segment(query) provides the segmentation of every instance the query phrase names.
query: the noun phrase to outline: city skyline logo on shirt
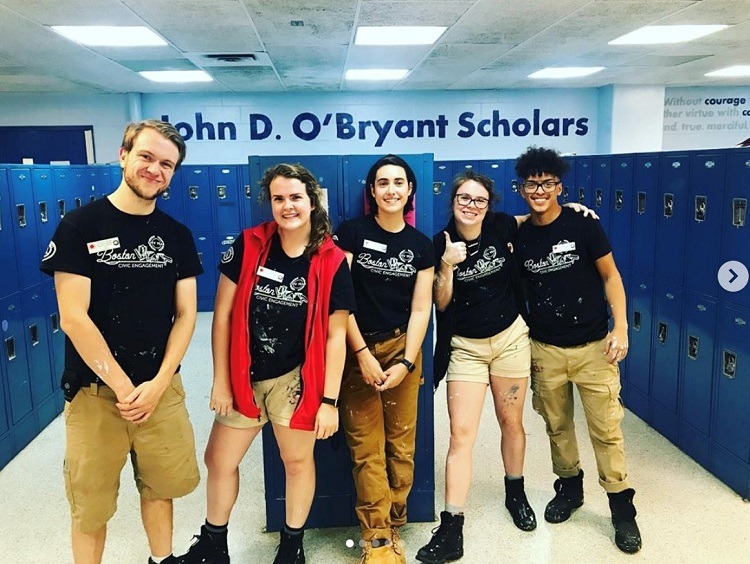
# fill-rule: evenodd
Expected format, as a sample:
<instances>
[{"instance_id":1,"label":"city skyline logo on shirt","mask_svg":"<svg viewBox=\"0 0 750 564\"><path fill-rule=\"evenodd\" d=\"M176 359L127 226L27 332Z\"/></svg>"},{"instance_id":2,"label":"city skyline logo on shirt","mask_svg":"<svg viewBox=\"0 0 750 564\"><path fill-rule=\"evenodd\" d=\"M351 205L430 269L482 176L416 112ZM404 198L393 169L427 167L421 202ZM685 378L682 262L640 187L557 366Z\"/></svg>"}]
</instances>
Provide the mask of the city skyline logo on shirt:
<instances>
[{"instance_id":1,"label":"city skyline logo on shirt","mask_svg":"<svg viewBox=\"0 0 750 564\"><path fill-rule=\"evenodd\" d=\"M283 284L276 286L269 284L259 284L255 286L253 293L256 299L262 302L271 303L288 307L299 307L308 303L307 295L302 291L306 286L306 281L304 277L297 277L292 280L288 286Z\"/></svg>"},{"instance_id":2,"label":"city skyline logo on shirt","mask_svg":"<svg viewBox=\"0 0 750 564\"><path fill-rule=\"evenodd\" d=\"M387 258L375 257L370 253L360 253L357 257L357 264L369 271L387 276L408 278L414 275L417 271L415 267L410 263L414 257L413 251L405 250L400 252L398 257L391 257Z\"/></svg>"},{"instance_id":3,"label":"city skyline logo on shirt","mask_svg":"<svg viewBox=\"0 0 750 564\"><path fill-rule=\"evenodd\" d=\"M458 281L465 282L487 277L501 270L505 262L505 257L498 257L496 246L490 245L483 251L482 258L478 259L474 265L462 270L460 262L456 273Z\"/></svg>"},{"instance_id":4,"label":"city skyline logo on shirt","mask_svg":"<svg viewBox=\"0 0 750 564\"><path fill-rule=\"evenodd\" d=\"M173 263L173 259L162 251L165 249L165 242L161 237L155 236L151 236L148 240L147 244L141 244L131 251L127 249L108 249L100 251L96 253L96 262L120 268L163 268L168 264Z\"/></svg>"},{"instance_id":5,"label":"city skyline logo on shirt","mask_svg":"<svg viewBox=\"0 0 750 564\"><path fill-rule=\"evenodd\" d=\"M543 274L563 270L572 267L576 261L580 260L580 256L574 253L576 243L563 240L552 246L553 250L545 257L536 262L533 259L529 259L524 262L524 267L530 272L534 274Z\"/></svg>"}]
</instances>

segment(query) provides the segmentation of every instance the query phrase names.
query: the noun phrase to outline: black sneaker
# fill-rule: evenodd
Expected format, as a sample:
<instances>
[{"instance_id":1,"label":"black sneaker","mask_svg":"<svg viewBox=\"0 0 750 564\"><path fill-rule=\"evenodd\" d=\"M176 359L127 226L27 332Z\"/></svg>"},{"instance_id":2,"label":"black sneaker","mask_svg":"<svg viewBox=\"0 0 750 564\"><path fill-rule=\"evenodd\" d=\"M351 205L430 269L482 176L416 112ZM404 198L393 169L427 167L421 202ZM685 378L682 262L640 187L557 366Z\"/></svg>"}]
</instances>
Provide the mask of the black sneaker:
<instances>
[{"instance_id":1,"label":"black sneaker","mask_svg":"<svg viewBox=\"0 0 750 564\"><path fill-rule=\"evenodd\" d=\"M272 564L305 564L305 558L303 546L303 541L304 531L296 535L291 535L282 529L280 532L280 543L277 549L277 554Z\"/></svg>"},{"instance_id":2,"label":"black sneaker","mask_svg":"<svg viewBox=\"0 0 750 564\"><path fill-rule=\"evenodd\" d=\"M507 476L505 478L505 486L506 496L505 505L511 516L516 527L524 531L531 531L535 529L537 525L535 514L528 501L525 493L524 484L524 478L509 480Z\"/></svg>"},{"instance_id":3,"label":"black sneaker","mask_svg":"<svg viewBox=\"0 0 750 564\"><path fill-rule=\"evenodd\" d=\"M635 492L632 488L616 493L607 493L612 516L612 520L615 530L615 542L618 548L625 553L632 554L638 552L642 546L642 541L639 529L635 519L637 512L632 502Z\"/></svg>"},{"instance_id":4,"label":"black sneaker","mask_svg":"<svg viewBox=\"0 0 750 564\"><path fill-rule=\"evenodd\" d=\"M200 534L194 536L194 541L187 553L176 558L177 564L230 564L230 558L228 554L227 539L226 533L222 534L218 534L209 532L204 525L201 528Z\"/></svg>"},{"instance_id":5,"label":"black sneaker","mask_svg":"<svg viewBox=\"0 0 750 564\"><path fill-rule=\"evenodd\" d=\"M545 511L545 520L551 523L560 523L569 519L571 515L572 511L582 506L584 498L582 482L584 473L581 469L577 476L566 478L560 478L555 481L554 486L556 493L555 497L547 504Z\"/></svg>"},{"instance_id":6,"label":"black sneaker","mask_svg":"<svg viewBox=\"0 0 750 564\"><path fill-rule=\"evenodd\" d=\"M460 559L463 555L463 533L464 515L453 515L444 511L440 513L441 522L439 527L433 530L433 535L428 544L419 549L415 559L426 564L441 564Z\"/></svg>"},{"instance_id":7,"label":"black sneaker","mask_svg":"<svg viewBox=\"0 0 750 564\"><path fill-rule=\"evenodd\" d=\"M177 558L173 555L170 555L160 562L162 563L160 564L177 564L178 562ZM148 564L156 564L151 557L149 557L148 562Z\"/></svg>"}]
</instances>

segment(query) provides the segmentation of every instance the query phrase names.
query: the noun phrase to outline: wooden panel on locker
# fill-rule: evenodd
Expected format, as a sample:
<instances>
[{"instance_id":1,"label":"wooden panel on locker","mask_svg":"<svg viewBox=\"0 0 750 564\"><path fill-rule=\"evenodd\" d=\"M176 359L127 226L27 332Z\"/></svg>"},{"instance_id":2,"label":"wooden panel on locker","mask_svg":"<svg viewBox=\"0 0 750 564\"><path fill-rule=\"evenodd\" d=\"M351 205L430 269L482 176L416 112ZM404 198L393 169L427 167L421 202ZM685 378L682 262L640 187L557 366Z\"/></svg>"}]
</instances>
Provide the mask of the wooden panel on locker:
<instances>
[{"instance_id":1,"label":"wooden panel on locker","mask_svg":"<svg viewBox=\"0 0 750 564\"><path fill-rule=\"evenodd\" d=\"M16 246L14 230L12 226L15 218L15 209L12 204L6 168L0 168L0 262L3 266L3 274L0 278L0 299L5 297L19 290L18 261L16 255Z\"/></svg>"}]
</instances>

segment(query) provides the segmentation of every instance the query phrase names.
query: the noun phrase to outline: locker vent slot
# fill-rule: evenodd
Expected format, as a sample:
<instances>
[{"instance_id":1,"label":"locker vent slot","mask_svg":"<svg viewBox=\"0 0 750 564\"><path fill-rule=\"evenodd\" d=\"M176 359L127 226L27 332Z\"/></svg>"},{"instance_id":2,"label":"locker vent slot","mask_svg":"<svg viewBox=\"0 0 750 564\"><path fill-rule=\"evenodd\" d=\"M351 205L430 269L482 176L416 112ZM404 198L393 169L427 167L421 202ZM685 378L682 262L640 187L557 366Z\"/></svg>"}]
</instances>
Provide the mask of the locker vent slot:
<instances>
[{"instance_id":1,"label":"locker vent slot","mask_svg":"<svg viewBox=\"0 0 750 564\"><path fill-rule=\"evenodd\" d=\"M7 360L12 361L16 356L15 337L7 337L5 341Z\"/></svg>"},{"instance_id":2,"label":"locker vent slot","mask_svg":"<svg viewBox=\"0 0 750 564\"><path fill-rule=\"evenodd\" d=\"M695 196L695 221L699 222L703 222L706 218L707 198L706 196Z\"/></svg>"},{"instance_id":3,"label":"locker vent slot","mask_svg":"<svg viewBox=\"0 0 750 564\"><path fill-rule=\"evenodd\" d=\"M43 224L48 222L48 207L46 201L40 201L39 204L40 220Z\"/></svg>"},{"instance_id":4,"label":"locker vent slot","mask_svg":"<svg viewBox=\"0 0 750 564\"><path fill-rule=\"evenodd\" d=\"M578 201L580 204L584 204L585 200L585 188L581 187L579 188Z\"/></svg>"},{"instance_id":5,"label":"locker vent slot","mask_svg":"<svg viewBox=\"0 0 750 564\"><path fill-rule=\"evenodd\" d=\"M659 322L658 327L658 340L661 345L665 345L667 341L667 324L663 322Z\"/></svg>"},{"instance_id":6,"label":"locker vent slot","mask_svg":"<svg viewBox=\"0 0 750 564\"><path fill-rule=\"evenodd\" d=\"M188 186L188 191L190 199L194 200L198 199L198 186Z\"/></svg>"},{"instance_id":7,"label":"locker vent slot","mask_svg":"<svg viewBox=\"0 0 750 564\"><path fill-rule=\"evenodd\" d=\"M33 324L29 326L29 333L32 347L33 346L35 346L39 344L39 335L38 326L37 324Z\"/></svg>"},{"instance_id":8,"label":"locker vent slot","mask_svg":"<svg viewBox=\"0 0 750 564\"><path fill-rule=\"evenodd\" d=\"M731 379L735 377L736 373L737 365L737 357L736 353L725 349L723 352L723 375L726 377Z\"/></svg>"},{"instance_id":9,"label":"locker vent slot","mask_svg":"<svg viewBox=\"0 0 750 564\"><path fill-rule=\"evenodd\" d=\"M603 199L603 193L601 189L596 189L595 192L595 206L596 208L600 208L602 207Z\"/></svg>"},{"instance_id":10,"label":"locker vent slot","mask_svg":"<svg viewBox=\"0 0 750 564\"><path fill-rule=\"evenodd\" d=\"M616 190L615 193L615 210L617 211L621 211L623 206L624 197L623 190Z\"/></svg>"},{"instance_id":11,"label":"locker vent slot","mask_svg":"<svg viewBox=\"0 0 750 564\"><path fill-rule=\"evenodd\" d=\"M734 227L744 227L746 222L747 199L733 199L732 203L733 205L733 218L732 222Z\"/></svg>"},{"instance_id":12,"label":"locker vent slot","mask_svg":"<svg viewBox=\"0 0 750 564\"><path fill-rule=\"evenodd\" d=\"M217 195L218 199L226 199L227 195L227 187L224 185L217 185Z\"/></svg>"},{"instance_id":13,"label":"locker vent slot","mask_svg":"<svg viewBox=\"0 0 750 564\"><path fill-rule=\"evenodd\" d=\"M53 333L57 333L60 329L59 321L59 317L57 312L50 314L50 322L52 330Z\"/></svg>"},{"instance_id":14,"label":"locker vent slot","mask_svg":"<svg viewBox=\"0 0 750 564\"><path fill-rule=\"evenodd\" d=\"M646 211L646 192L639 191L637 194L637 212L640 214L644 214Z\"/></svg>"},{"instance_id":15,"label":"locker vent slot","mask_svg":"<svg viewBox=\"0 0 750 564\"><path fill-rule=\"evenodd\" d=\"M636 332L641 330L641 312L636 310L635 312L634 310L633 323L633 328Z\"/></svg>"},{"instance_id":16,"label":"locker vent slot","mask_svg":"<svg viewBox=\"0 0 750 564\"><path fill-rule=\"evenodd\" d=\"M19 204L15 207L17 208L18 224L20 228L26 227L27 223L26 212L24 204Z\"/></svg>"},{"instance_id":17,"label":"locker vent slot","mask_svg":"<svg viewBox=\"0 0 750 564\"><path fill-rule=\"evenodd\" d=\"M688 358L695 360L697 359L699 350L699 338L693 335L688 335Z\"/></svg>"},{"instance_id":18,"label":"locker vent slot","mask_svg":"<svg viewBox=\"0 0 750 564\"><path fill-rule=\"evenodd\" d=\"M668 218L672 217L674 212L674 194L668 193L664 193L664 216Z\"/></svg>"}]
</instances>

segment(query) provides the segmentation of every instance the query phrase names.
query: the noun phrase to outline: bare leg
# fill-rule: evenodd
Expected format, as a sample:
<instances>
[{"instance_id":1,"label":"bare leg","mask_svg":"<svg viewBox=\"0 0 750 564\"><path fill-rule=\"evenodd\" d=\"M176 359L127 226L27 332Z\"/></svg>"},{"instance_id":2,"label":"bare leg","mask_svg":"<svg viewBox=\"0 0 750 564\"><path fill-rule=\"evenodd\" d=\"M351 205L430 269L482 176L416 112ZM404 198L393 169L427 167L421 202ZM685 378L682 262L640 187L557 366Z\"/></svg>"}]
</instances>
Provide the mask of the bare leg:
<instances>
[{"instance_id":1,"label":"bare leg","mask_svg":"<svg viewBox=\"0 0 750 564\"><path fill-rule=\"evenodd\" d=\"M141 496L141 514L143 523L148 539L150 549L153 556L160 557L164 557L169 556L172 552L173 508L173 503L171 499L146 499Z\"/></svg>"},{"instance_id":2,"label":"bare leg","mask_svg":"<svg viewBox=\"0 0 750 564\"><path fill-rule=\"evenodd\" d=\"M528 378L513 378L491 377L490 384L494 402L496 415L501 428L502 435L501 442L501 451L506 475L519 477L523 475L524 462L526 446L526 437L523 425L523 413L524 403L528 386Z\"/></svg>"},{"instance_id":3,"label":"bare leg","mask_svg":"<svg viewBox=\"0 0 750 564\"><path fill-rule=\"evenodd\" d=\"M100 564L102 559L106 536L106 525L96 531L91 533L84 533L78 530L73 526L71 527L72 547L75 564Z\"/></svg>"},{"instance_id":4,"label":"bare leg","mask_svg":"<svg viewBox=\"0 0 750 564\"><path fill-rule=\"evenodd\" d=\"M316 438L313 432L294 430L282 425L273 424L274 433L278 443L282 460L285 466L286 484L286 524L294 528L302 528L306 522L314 496L316 476L313 452Z\"/></svg>"}]
</instances>

